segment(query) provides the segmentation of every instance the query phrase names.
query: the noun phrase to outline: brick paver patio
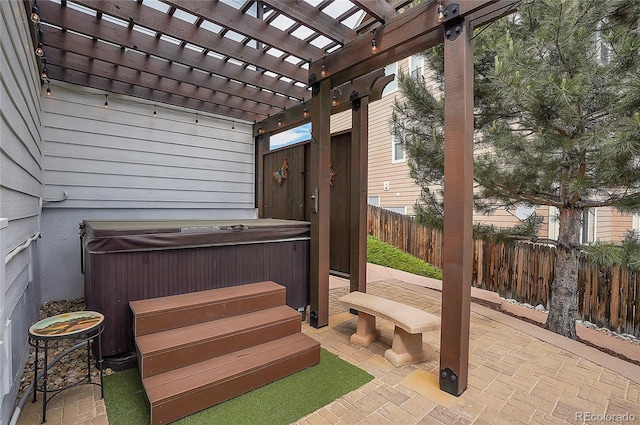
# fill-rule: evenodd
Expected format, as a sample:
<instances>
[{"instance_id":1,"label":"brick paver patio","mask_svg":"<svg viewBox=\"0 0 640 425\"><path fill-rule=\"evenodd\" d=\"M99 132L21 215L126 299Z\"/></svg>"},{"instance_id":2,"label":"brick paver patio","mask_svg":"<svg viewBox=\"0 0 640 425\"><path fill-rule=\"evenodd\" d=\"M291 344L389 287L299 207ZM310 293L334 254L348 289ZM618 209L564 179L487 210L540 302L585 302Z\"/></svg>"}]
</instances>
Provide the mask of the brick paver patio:
<instances>
[{"instance_id":1,"label":"brick paver patio","mask_svg":"<svg viewBox=\"0 0 640 425\"><path fill-rule=\"evenodd\" d=\"M323 347L372 374L376 379L297 422L304 425L329 424L474 424L478 425L515 424L566 424L640 423L640 367L575 341L560 337L537 326L475 303L471 307L469 388L458 398L439 390L438 381L440 331L425 333L423 339L434 355L427 361L395 368L383 358L384 352L391 344L394 326L382 320L377 321L382 333L379 341L365 348L349 344L349 336L355 331L357 319L337 300L349 290L346 281L332 277L329 326L317 330L303 323L304 332L321 342ZM59 395L51 404L47 414L47 424L108 424L103 401L92 386L83 386ZM411 305L439 315L440 291L406 282L413 279L384 276L382 269L370 266L368 292ZM17 424L40 424L41 403L27 404ZM625 347L640 357L640 346Z\"/></svg>"}]
</instances>

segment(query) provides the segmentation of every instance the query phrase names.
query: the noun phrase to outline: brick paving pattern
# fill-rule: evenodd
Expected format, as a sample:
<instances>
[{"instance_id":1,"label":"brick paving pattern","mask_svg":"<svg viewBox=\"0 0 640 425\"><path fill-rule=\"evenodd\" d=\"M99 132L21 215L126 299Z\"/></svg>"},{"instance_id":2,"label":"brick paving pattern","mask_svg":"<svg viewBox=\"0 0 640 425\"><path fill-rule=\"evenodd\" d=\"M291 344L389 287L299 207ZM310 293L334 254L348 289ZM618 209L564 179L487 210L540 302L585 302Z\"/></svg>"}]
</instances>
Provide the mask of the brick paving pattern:
<instances>
[{"instance_id":1,"label":"brick paving pattern","mask_svg":"<svg viewBox=\"0 0 640 425\"><path fill-rule=\"evenodd\" d=\"M469 387L459 398L439 391L438 380L440 331L424 333L423 341L432 354L428 361L396 368L383 358L384 351L390 347L393 334L393 325L378 318L377 326L382 330L380 340L365 348L349 344L349 337L355 331L357 319L337 300L349 290L343 283L332 286L330 293L330 323L326 328L314 329L304 322L303 331L320 342L324 348L375 376L372 381L298 421L302 425L339 424L405 425L414 424L478 425L515 424L569 424L640 423L640 367L620 360L579 343L562 338L536 326L476 304L471 305ZM52 401L47 413L47 424L108 424L105 408L96 386L81 386L61 394ZM368 283L368 292L414 306L435 314L440 314L440 292L391 278ZM28 401L17 424L39 424L41 420L41 404Z\"/></svg>"}]
</instances>

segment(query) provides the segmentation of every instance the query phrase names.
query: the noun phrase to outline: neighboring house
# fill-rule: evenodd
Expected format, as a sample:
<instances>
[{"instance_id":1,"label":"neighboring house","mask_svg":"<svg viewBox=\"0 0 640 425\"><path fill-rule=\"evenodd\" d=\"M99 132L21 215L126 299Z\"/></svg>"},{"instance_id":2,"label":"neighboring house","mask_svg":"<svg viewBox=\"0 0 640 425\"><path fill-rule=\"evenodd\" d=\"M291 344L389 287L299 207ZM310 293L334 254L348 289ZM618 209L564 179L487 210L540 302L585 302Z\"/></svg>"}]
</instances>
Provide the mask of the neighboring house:
<instances>
[{"instance_id":1,"label":"neighboring house","mask_svg":"<svg viewBox=\"0 0 640 425\"><path fill-rule=\"evenodd\" d=\"M369 127L369 162L368 195L369 203L402 214L413 215L413 206L420 197L421 189L410 176L405 153L401 145L395 142L390 130L390 123L394 100L400 95L395 80L385 88L382 99L369 105L370 122ZM640 216L622 213L611 207L594 209L585 212L582 235L582 243L592 243L597 240L617 242L621 240L629 230L640 230ZM479 223L492 224L498 227L507 227L515 225L532 210L525 208L506 210L502 207L490 216L474 214L474 220ZM421 75L425 78L429 78L424 59L421 55L416 55L388 66L386 70L387 75L397 74L399 69L405 72L410 72L412 76ZM557 211L554 207L543 206L536 209L536 214L543 217L543 224L539 234L540 238L557 239L558 228ZM346 112L332 116L331 127L332 132L347 130L351 127L351 114ZM435 81L432 89L437 90Z\"/></svg>"},{"instance_id":2,"label":"neighboring house","mask_svg":"<svg viewBox=\"0 0 640 425\"><path fill-rule=\"evenodd\" d=\"M29 348L27 343L28 327L37 320L40 305L45 301L83 297L84 289L80 260L79 224L85 219L179 218L188 219L255 218L254 197L254 168L255 158L252 123L233 121L160 104L156 105L83 87L51 82L49 97L41 82L31 46L24 3L1 1L0 5L1 33L0 152L0 250L4 258L0 265L0 424L9 423Z\"/></svg>"}]
</instances>

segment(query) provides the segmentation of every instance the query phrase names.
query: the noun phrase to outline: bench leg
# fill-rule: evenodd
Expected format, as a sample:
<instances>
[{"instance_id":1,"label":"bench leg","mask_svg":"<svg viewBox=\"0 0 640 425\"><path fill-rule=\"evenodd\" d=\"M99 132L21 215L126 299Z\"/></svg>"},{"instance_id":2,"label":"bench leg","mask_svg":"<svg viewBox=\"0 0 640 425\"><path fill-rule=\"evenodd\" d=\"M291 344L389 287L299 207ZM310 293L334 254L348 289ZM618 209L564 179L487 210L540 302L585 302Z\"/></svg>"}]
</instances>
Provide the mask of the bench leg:
<instances>
[{"instance_id":1,"label":"bench leg","mask_svg":"<svg viewBox=\"0 0 640 425\"><path fill-rule=\"evenodd\" d=\"M428 357L428 353L423 350L422 339L422 333L412 334L397 326L396 325L394 332L392 348L387 350L385 353L385 358L396 367L406 364L414 363L426 360Z\"/></svg>"},{"instance_id":2,"label":"bench leg","mask_svg":"<svg viewBox=\"0 0 640 425\"><path fill-rule=\"evenodd\" d=\"M359 311L358 316L357 331L350 338L350 342L353 344L365 347L378 339L381 333L376 328L376 320L375 316Z\"/></svg>"}]
</instances>

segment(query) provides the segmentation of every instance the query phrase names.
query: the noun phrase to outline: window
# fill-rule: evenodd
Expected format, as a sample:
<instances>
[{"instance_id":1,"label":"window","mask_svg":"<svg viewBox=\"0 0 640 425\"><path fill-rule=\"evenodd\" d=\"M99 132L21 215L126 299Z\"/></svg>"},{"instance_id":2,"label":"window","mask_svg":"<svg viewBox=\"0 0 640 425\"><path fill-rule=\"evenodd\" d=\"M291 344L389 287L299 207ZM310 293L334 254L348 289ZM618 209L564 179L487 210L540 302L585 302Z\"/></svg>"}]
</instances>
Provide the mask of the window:
<instances>
[{"instance_id":1,"label":"window","mask_svg":"<svg viewBox=\"0 0 640 425\"><path fill-rule=\"evenodd\" d=\"M558 240L559 228L559 212L558 208L553 206L549 206L548 229L548 239L554 240Z\"/></svg>"},{"instance_id":2,"label":"window","mask_svg":"<svg viewBox=\"0 0 640 425\"><path fill-rule=\"evenodd\" d=\"M595 242L596 238L596 209L594 208L584 209L583 212L581 232L581 244L590 244Z\"/></svg>"},{"instance_id":3,"label":"window","mask_svg":"<svg viewBox=\"0 0 640 425\"><path fill-rule=\"evenodd\" d=\"M405 154L404 147L401 142L396 139L395 135L392 135L392 162L400 162L405 160Z\"/></svg>"},{"instance_id":4,"label":"window","mask_svg":"<svg viewBox=\"0 0 640 425\"><path fill-rule=\"evenodd\" d=\"M373 206L378 207L380 206L380 196L371 196L373 197L368 197L368 204Z\"/></svg>"},{"instance_id":5,"label":"window","mask_svg":"<svg viewBox=\"0 0 640 425\"><path fill-rule=\"evenodd\" d=\"M411 77L414 78L423 77L423 54L418 54L410 57L409 62L409 68Z\"/></svg>"},{"instance_id":6,"label":"window","mask_svg":"<svg viewBox=\"0 0 640 425\"><path fill-rule=\"evenodd\" d=\"M403 206L390 206L388 207L384 207L382 208L396 213L406 215L407 208Z\"/></svg>"},{"instance_id":7,"label":"window","mask_svg":"<svg viewBox=\"0 0 640 425\"><path fill-rule=\"evenodd\" d=\"M397 77L383 88L382 96L384 96L391 93L396 91L397 89ZM393 74L397 76L397 63L393 63L388 65L385 67L385 76L391 75Z\"/></svg>"}]
</instances>

